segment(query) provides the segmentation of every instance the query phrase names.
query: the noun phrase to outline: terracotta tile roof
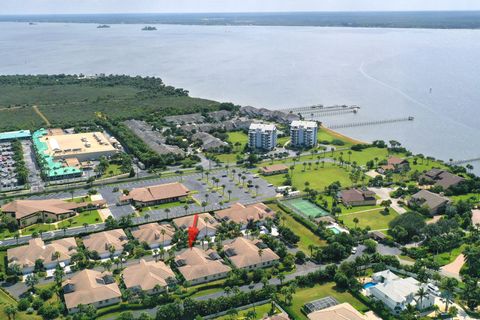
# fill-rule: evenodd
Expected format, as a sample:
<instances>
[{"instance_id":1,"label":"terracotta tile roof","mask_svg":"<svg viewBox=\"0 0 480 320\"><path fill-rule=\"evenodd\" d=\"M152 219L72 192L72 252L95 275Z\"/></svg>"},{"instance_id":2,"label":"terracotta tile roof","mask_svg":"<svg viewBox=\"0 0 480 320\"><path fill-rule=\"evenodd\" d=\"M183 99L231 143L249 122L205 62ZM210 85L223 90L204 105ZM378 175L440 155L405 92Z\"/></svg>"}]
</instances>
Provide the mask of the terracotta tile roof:
<instances>
[{"instance_id":1,"label":"terracotta tile roof","mask_svg":"<svg viewBox=\"0 0 480 320\"><path fill-rule=\"evenodd\" d=\"M264 220L267 218L273 218L275 214L269 207L262 203L251 204L246 206L240 203L235 203L229 208L215 212L216 217L217 217L221 220L228 221L232 221L236 223L241 224L248 223L250 220L255 222Z\"/></svg>"},{"instance_id":2,"label":"terracotta tile roof","mask_svg":"<svg viewBox=\"0 0 480 320\"><path fill-rule=\"evenodd\" d=\"M7 250L7 255L9 262L17 264L22 267L33 267L37 259L43 260L46 265L56 260L53 255L56 251L60 253L59 261L69 260L73 254L77 252L77 246L75 238L71 237L53 241L49 244L45 244L43 240L39 238L30 239L28 245L12 248Z\"/></svg>"},{"instance_id":3,"label":"terracotta tile roof","mask_svg":"<svg viewBox=\"0 0 480 320\"><path fill-rule=\"evenodd\" d=\"M159 185L141 188L136 188L130 191L128 195L119 197L121 201L131 200L141 202L153 202L168 199L187 196L190 190L182 184L177 182L172 183L164 184Z\"/></svg>"},{"instance_id":4,"label":"terracotta tile roof","mask_svg":"<svg viewBox=\"0 0 480 320\"><path fill-rule=\"evenodd\" d=\"M1 207L2 211L8 213L13 213L17 219L21 219L28 216L35 214L39 212L46 212L57 215L72 213L73 210L90 206L102 205L106 204L106 200L99 200L90 202L79 202L81 203L72 202L56 199L48 199L46 200L16 200L12 202L6 204Z\"/></svg>"},{"instance_id":5,"label":"terracotta tile roof","mask_svg":"<svg viewBox=\"0 0 480 320\"><path fill-rule=\"evenodd\" d=\"M230 244L225 244L223 248L229 259L237 268L242 268L247 267L251 265L260 264L263 262L275 261L280 259L278 255L269 248L263 248L261 257L259 253L260 248L256 245L262 241L258 240L250 240L243 237L235 238Z\"/></svg>"},{"instance_id":6,"label":"terracotta tile roof","mask_svg":"<svg viewBox=\"0 0 480 320\"><path fill-rule=\"evenodd\" d=\"M155 244L163 244L163 241L170 241L172 238L175 232L174 228L170 225L161 225L157 223L148 223L150 224L141 225L136 229L131 231L133 237L140 242L145 242L150 245ZM162 235L162 230L164 230L166 234Z\"/></svg>"},{"instance_id":7,"label":"terracotta tile roof","mask_svg":"<svg viewBox=\"0 0 480 320\"><path fill-rule=\"evenodd\" d=\"M406 160L396 157L389 157L387 161L388 165L394 165L394 166L402 164L407 162Z\"/></svg>"},{"instance_id":8,"label":"terracotta tile roof","mask_svg":"<svg viewBox=\"0 0 480 320\"><path fill-rule=\"evenodd\" d=\"M213 218L211 214L207 213L201 213L203 214L198 214L198 222L197 226L200 231L204 230L206 228L210 231L216 230L219 223ZM194 219L194 215L189 215L191 216L187 216L174 219L173 222L177 228L184 229L188 229L193 223Z\"/></svg>"},{"instance_id":9,"label":"terracotta tile roof","mask_svg":"<svg viewBox=\"0 0 480 320\"><path fill-rule=\"evenodd\" d=\"M338 305L337 305L313 312L307 315L310 320L362 320L373 319L362 314L351 306L349 303L343 303Z\"/></svg>"},{"instance_id":10,"label":"terracotta tile roof","mask_svg":"<svg viewBox=\"0 0 480 320\"><path fill-rule=\"evenodd\" d=\"M81 304L86 305L109 299L120 298L121 296L121 292L110 273L103 273L93 270L86 269L77 273L70 279L63 282L64 292L64 298L66 306L69 309L74 308Z\"/></svg>"},{"instance_id":11,"label":"terracotta tile roof","mask_svg":"<svg viewBox=\"0 0 480 320\"><path fill-rule=\"evenodd\" d=\"M195 247L191 249L187 249L175 257L175 262L179 271L187 281L191 281L197 279L223 273L229 272L231 268L223 262L222 258L218 259L218 254L213 250L209 250L205 251Z\"/></svg>"},{"instance_id":12,"label":"terracotta tile roof","mask_svg":"<svg viewBox=\"0 0 480 320\"><path fill-rule=\"evenodd\" d=\"M161 261L157 262L153 260L148 262L143 259L141 259L138 264L132 265L124 269L123 274L123 280L127 289L136 287L140 287L144 291L153 289L157 285L164 287L168 286L170 280L175 280L175 275L171 268Z\"/></svg>"},{"instance_id":13,"label":"terracotta tile roof","mask_svg":"<svg viewBox=\"0 0 480 320\"><path fill-rule=\"evenodd\" d=\"M108 247L113 246L117 252L117 250L123 250L123 246L128 243L128 239L125 233L122 229L115 229L92 234L84 237L83 242L84 246L91 252L95 251L99 254L107 253L109 252Z\"/></svg>"}]
</instances>

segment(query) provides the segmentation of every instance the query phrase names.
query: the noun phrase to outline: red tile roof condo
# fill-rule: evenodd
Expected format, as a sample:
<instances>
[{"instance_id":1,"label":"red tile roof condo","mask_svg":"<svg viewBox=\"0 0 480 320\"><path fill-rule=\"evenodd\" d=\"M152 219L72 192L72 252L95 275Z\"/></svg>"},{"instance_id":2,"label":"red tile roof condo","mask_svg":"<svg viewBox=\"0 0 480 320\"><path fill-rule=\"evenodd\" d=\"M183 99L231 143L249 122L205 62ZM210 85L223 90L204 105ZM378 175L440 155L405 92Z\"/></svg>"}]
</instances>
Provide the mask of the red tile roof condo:
<instances>
[{"instance_id":1,"label":"red tile roof condo","mask_svg":"<svg viewBox=\"0 0 480 320\"><path fill-rule=\"evenodd\" d=\"M257 203L249 205L244 205L240 203L235 203L229 208L215 212L216 217L220 220L230 222L228 221L232 221L238 224L246 225L250 222L257 222L265 220L267 218L274 218L275 213L268 207L262 203Z\"/></svg>"},{"instance_id":2,"label":"red tile roof condo","mask_svg":"<svg viewBox=\"0 0 480 320\"><path fill-rule=\"evenodd\" d=\"M131 201L135 203L148 204L152 204L179 200L185 197L189 194L189 189L182 184L178 182L163 184L154 186L139 188L134 189L130 191L128 195L124 195L120 197L120 201L124 202L127 201Z\"/></svg>"}]
</instances>

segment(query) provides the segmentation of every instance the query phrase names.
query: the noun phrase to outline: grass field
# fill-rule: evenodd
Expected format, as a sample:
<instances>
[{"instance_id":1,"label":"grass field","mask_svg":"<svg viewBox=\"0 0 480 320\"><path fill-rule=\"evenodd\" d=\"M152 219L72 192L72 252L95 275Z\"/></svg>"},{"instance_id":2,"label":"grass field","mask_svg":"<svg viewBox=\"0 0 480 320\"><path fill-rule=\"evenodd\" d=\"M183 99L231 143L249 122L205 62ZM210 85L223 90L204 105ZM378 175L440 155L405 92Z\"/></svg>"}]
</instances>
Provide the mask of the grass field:
<instances>
[{"instance_id":1,"label":"grass field","mask_svg":"<svg viewBox=\"0 0 480 320\"><path fill-rule=\"evenodd\" d=\"M375 209L372 211L361 212L339 215L338 219L343 222L344 225L350 228L354 228L356 224L352 221L356 218L358 218L359 222L357 225L359 227L364 228L368 226L373 230L388 229L388 225L390 221L394 219L398 215L392 208L387 216L382 213L382 209Z\"/></svg>"},{"instance_id":2,"label":"grass field","mask_svg":"<svg viewBox=\"0 0 480 320\"><path fill-rule=\"evenodd\" d=\"M0 319L9 319L7 315L5 314L4 309L7 305L10 305L17 306L17 301L16 301L1 289L0 290ZM17 320L33 320L42 319L39 316L26 314L25 312L17 312L14 319Z\"/></svg>"},{"instance_id":3,"label":"grass field","mask_svg":"<svg viewBox=\"0 0 480 320\"><path fill-rule=\"evenodd\" d=\"M101 178L106 178L116 176L122 174L121 167L120 165L110 163L103 174L102 174Z\"/></svg>"},{"instance_id":4,"label":"grass field","mask_svg":"<svg viewBox=\"0 0 480 320\"><path fill-rule=\"evenodd\" d=\"M456 196L452 196L448 197L454 202L457 202L461 200L466 201L467 201L470 203L475 204L479 202L480 200L480 196L479 194L469 193L470 194Z\"/></svg>"},{"instance_id":5,"label":"grass field","mask_svg":"<svg viewBox=\"0 0 480 320\"><path fill-rule=\"evenodd\" d=\"M350 293L337 291L334 283L328 283L320 285L316 285L310 288L299 288L293 296L292 305L285 308L289 313L293 315L296 320L304 319L308 319L301 311L302 308L306 303L326 297L331 296L338 300L340 304L345 302L349 303L356 309L362 312L365 312L369 310L368 307L351 295Z\"/></svg>"},{"instance_id":6,"label":"grass field","mask_svg":"<svg viewBox=\"0 0 480 320\"><path fill-rule=\"evenodd\" d=\"M326 245L326 241L321 239L307 228L300 223L295 220L292 216L284 212L278 205L274 204L269 204L268 206L277 213L281 212L285 218L284 224L293 232L300 237L300 241L298 243L298 248L308 255L310 255L309 245L312 245L320 247Z\"/></svg>"},{"instance_id":7,"label":"grass field","mask_svg":"<svg viewBox=\"0 0 480 320\"><path fill-rule=\"evenodd\" d=\"M295 187L299 190L305 190L305 181L310 183L309 187L316 190L323 191L325 187L336 181L340 182L342 186L350 186L352 183L349 178L349 173L343 168L334 165L330 163L325 163L325 168L320 167L317 171L313 166L310 171L307 166L307 170L303 172L303 166L298 164L297 164L293 174L292 182L294 187ZM282 186L285 179L283 175L276 175L272 176L265 176L264 178L270 183L276 186Z\"/></svg>"},{"instance_id":8,"label":"grass field","mask_svg":"<svg viewBox=\"0 0 480 320\"><path fill-rule=\"evenodd\" d=\"M256 315L257 316L253 319L264 319L265 316L267 316L271 309L271 305L272 304L269 303L261 305L258 306L242 310L237 313L239 314L235 316L234 319L238 320L242 320L246 319L246 317L247 313L251 311L255 311ZM213 319L221 320L224 320L231 319L231 316L227 315L226 315L219 317ZM278 310L276 310L276 314L277 313L281 312Z\"/></svg>"},{"instance_id":9,"label":"grass field","mask_svg":"<svg viewBox=\"0 0 480 320\"><path fill-rule=\"evenodd\" d=\"M216 156L221 162L226 163L233 163L237 161L237 156L242 156L245 144L247 144L248 140L248 136L242 131L233 131L228 133L228 142L232 143L233 148L231 153L225 154L216 154ZM234 145L238 143L241 145Z\"/></svg>"},{"instance_id":10,"label":"grass field","mask_svg":"<svg viewBox=\"0 0 480 320\"><path fill-rule=\"evenodd\" d=\"M325 141L323 140L330 141L330 142L335 139L343 141L345 143L344 147L349 147L355 144L358 144L363 143L362 142L343 135L339 133L324 127L321 127L318 132L318 141Z\"/></svg>"},{"instance_id":11,"label":"grass field","mask_svg":"<svg viewBox=\"0 0 480 320\"><path fill-rule=\"evenodd\" d=\"M92 224L101 223L102 221L98 211L96 210L92 210L90 211L85 211L71 218L70 218L72 222L71 226L70 225L69 219L64 220L58 223L58 228L60 229L64 227L64 226L68 228L73 227L83 226L84 222L90 225Z\"/></svg>"},{"instance_id":12,"label":"grass field","mask_svg":"<svg viewBox=\"0 0 480 320\"><path fill-rule=\"evenodd\" d=\"M466 246L466 244L464 244L459 247L454 249L449 252L445 252L434 256L434 261L441 265L441 266L446 265L452 262L465 250Z\"/></svg>"}]
</instances>

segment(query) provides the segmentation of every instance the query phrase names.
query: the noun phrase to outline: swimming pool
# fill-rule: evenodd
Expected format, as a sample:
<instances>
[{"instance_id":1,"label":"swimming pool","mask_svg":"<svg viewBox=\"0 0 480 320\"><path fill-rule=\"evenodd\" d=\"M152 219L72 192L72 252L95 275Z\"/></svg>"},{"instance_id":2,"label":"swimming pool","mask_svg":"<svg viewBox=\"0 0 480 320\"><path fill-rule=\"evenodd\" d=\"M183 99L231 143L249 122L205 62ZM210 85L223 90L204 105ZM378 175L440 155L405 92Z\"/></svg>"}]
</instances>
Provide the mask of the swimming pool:
<instances>
[{"instance_id":1,"label":"swimming pool","mask_svg":"<svg viewBox=\"0 0 480 320\"><path fill-rule=\"evenodd\" d=\"M368 282L364 284L363 287L365 289L367 289L376 285L376 283L374 282Z\"/></svg>"},{"instance_id":2,"label":"swimming pool","mask_svg":"<svg viewBox=\"0 0 480 320\"><path fill-rule=\"evenodd\" d=\"M332 226L333 227L329 227L329 231L330 230L335 234L340 234L342 231L336 227Z\"/></svg>"}]
</instances>

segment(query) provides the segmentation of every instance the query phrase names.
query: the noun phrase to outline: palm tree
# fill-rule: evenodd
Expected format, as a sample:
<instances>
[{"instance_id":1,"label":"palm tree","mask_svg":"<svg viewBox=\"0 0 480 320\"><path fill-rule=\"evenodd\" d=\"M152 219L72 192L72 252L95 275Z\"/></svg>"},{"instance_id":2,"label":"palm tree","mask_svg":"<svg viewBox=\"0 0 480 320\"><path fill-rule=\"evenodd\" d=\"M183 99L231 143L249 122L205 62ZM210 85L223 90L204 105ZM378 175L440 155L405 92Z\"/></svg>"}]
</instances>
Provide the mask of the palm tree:
<instances>
[{"instance_id":1,"label":"palm tree","mask_svg":"<svg viewBox=\"0 0 480 320\"><path fill-rule=\"evenodd\" d=\"M169 218L170 209L168 208L165 209L166 216L166 220L170 219Z\"/></svg>"},{"instance_id":2,"label":"palm tree","mask_svg":"<svg viewBox=\"0 0 480 320\"><path fill-rule=\"evenodd\" d=\"M87 223L83 223L83 228L84 226L85 231L87 231L87 228L89 224Z\"/></svg>"},{"instance_id":3,"label":"palm tree","mask_svg":"<svg viewBox=\"0 0 480 320\"><path fill-rule=\"evenodd\" d=\"M162 229L160 232L162 236L162 246L166 245L165 244L165 236L166 232L165 229Z\"/></svg>"},{"instance_id":4,"label":"palm tree","mask_svg":"<svg viewBox=\"0 0 480 320\"><path fill-rule=\"evenodd\" d=\"M258 252L259 258L260 256L261 266L263 262L262 255L263 257L263 249L259 249Z\"/></svg>"},{"instance_id":5,"label":"palm tree","mask_svg":"<svg viewBox=\"0 0 480 320\"><path fill-rule=\"evenodd\" d=\"M150 217L150 216L147 212L144 216L145 219L148 223L148 221Z\"/></svg>"},{"instance_id":6,"label":"palm tree","mask_svg":"<svg viewBox=\"0 0 480 320\"><path fill-rule=\"evenodd\" d=\"M228 201L230 202L232 190L227 190L228 196Z\"/></svg>"},{"instance_id":7,"label":"palm tree","mask_svg":"<svg viewBox=\"0 0 480 320\"><path fill-rule=\"evenodd\" d=\"M359 222L359 220L356 216L353 220L353 221L355 225L355 229L357 229L357 225Z\"/></svg>"},{"instance_id":8,"label":"palm tree","mask_svg":"<svg viewBox=\"0 0 480 320\"><path fill-rule=\"evenodd\" d=\"M188 204L185 204L183 208L184 208L185 214L186 215L187 215L189 207Z\"/></svg>"},{"instance_id":9,"label":"palm tree","mask_svg":"<svg viewBox=\"0 0 480 320\"><path fill-rule=\"evenodd\" d=\"M33 293L34 292L35 286L39 281L38 276L34 273L31 274L26 277L26 278L25 282L28 287L30 287L30 289Z\"/></svg>"},{"instance_id":10,"label":"palm tree","mask_svg":"<svg viewBox=\"0 0 480 320\"><path fill-rule=\"evenodd\" d=\"M280 285L282 285L284 280L285 280L285 275L282 273L281 272L278 276L279 282L280 280Z\"/></svg>"},{"instance_id":11,"label":"palm tree","mask_svg":"<svg viewBox=\"0 0 480 320\"><path fill-rule=\"evenodd\" d=\"M8 317L9 320L14 320L16 315L18 311L16 307L13 305L9 304L4 307L4 312Z\"/></svg>"},{"instance_id":12,"label":"palm tree","mask_svg":"<svg viewBox=\"0 0 480 320\"><path fill-rule=\"evenodd\" d=\"M205 210L207 205L207 202L206 201L202 201L201 205L203 209L203 212L207 211Z\"/></svg>"},{"instance_id":13,"label":"palm tree","mask_svg":"<svg viewBox=\"0 0 480 320\"><path fill-rule=\"evenodd\" d=\"M420 287L416 293L416 295L419 299L419 302L420 308L423 308L423 300L428 294L426 290L425 290L423 286L421 287Z\"/></svg>"},{"instance_id":14,"label":"palm tree","mask_svg":"<svg viewBox=\"0 0 480 320\"><path fill-rule=\"evenodd\" d=\"M259 185L255 185L255 197L259 196L258 195L258 193Z\"/></svg>"},{"instance_id":15,"label":"palm tree","mask_svg":"<svg viewBox=\"0 0 480 320\"><path fill-rule=\"evenodd\" d=\"M16 243L18 246L19 240L20 235L19 232L16 232L14 235L14 238L16 239Z\"/></svg>"},{"instance_id":16,"label":"palm tree","mask_svg":"<svg viewBox=\"0 0 480 320\"><path fill-rule=\"evenodd\" d=\"M452 299L454 295L455 289L457 288L458 284L458 280L454 278L444 278L441 284L441 287L443 290L442 294L445 299L445 312L447 312L449 303Z\"/></svg>"}]
</instances>

